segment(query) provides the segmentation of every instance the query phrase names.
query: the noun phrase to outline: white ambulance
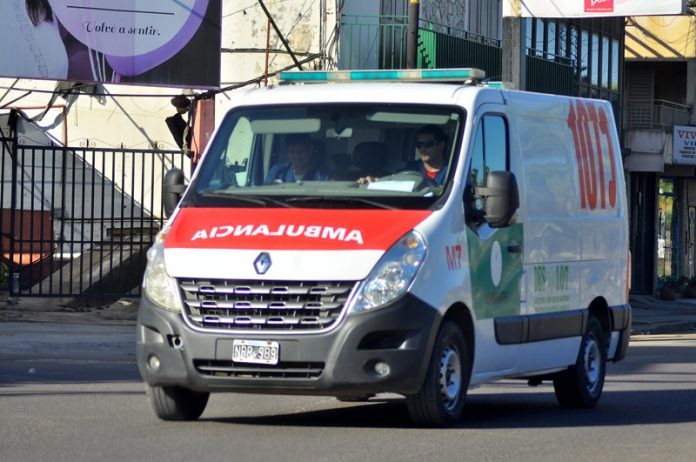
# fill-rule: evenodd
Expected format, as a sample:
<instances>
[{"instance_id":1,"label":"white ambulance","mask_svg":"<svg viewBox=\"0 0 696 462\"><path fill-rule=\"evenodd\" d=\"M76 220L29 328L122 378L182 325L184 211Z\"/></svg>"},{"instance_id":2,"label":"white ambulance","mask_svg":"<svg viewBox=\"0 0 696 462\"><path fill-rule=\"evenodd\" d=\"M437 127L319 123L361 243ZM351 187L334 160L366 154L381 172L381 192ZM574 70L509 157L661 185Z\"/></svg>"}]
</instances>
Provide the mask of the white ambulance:
<instances>
[{"instance_id":1,"label":"white ambulance","mask_svg":"<svg viewBox=\"0 0 696 462\"><path fill-rule=\"evenodd\" d=\"M484 74L475 68L454 70L289 72L281 76L288 84L234 94L234 104L221 122L195 174L149 253L137 326L137 358L155 413L164 420L193 420L202 414L211 392L328 395L344 400L364 400L383 392L404 395L411 419L418 425L441 426L456 422L462 414L468 389L499 379L526 379L530 385L552 380L556 397L563 407L593 407L602 393L607 363L626 356L632 314L628 299L628 236L625 188L619 145L611 105L604 101L511 91L479 84ZM168 177L174 191L182 175L176 172Z\"/></svg>"}]
</instances>

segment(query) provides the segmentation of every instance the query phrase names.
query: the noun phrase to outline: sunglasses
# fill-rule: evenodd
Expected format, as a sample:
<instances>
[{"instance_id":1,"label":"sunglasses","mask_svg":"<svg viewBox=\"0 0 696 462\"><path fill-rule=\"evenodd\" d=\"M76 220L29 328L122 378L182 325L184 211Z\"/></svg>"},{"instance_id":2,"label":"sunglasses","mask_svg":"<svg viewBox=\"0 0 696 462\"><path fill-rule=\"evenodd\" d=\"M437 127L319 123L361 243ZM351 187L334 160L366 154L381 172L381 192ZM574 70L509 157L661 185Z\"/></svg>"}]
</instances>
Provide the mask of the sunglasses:
<instances>
[{"instance_id":1,"label":"sunglasses","mask_svg":"<svg viewBox=\"0 0 696 462\"><path fill-rule=\"evenodd\" d=\"M423 148L429 149L435 146L439 143L437 140L430 140L426 141L418 141L414 143L416 148L420 149Z\"/></svg>"}]
</instances>

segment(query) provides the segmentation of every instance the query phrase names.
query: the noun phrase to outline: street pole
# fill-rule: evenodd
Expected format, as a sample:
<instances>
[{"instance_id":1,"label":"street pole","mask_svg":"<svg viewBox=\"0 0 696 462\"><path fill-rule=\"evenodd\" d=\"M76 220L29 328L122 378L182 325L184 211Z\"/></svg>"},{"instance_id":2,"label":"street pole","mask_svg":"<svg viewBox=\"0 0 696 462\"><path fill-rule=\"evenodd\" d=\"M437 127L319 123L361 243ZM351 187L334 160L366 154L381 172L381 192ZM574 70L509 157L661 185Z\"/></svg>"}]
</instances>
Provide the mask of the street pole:
<instances>
[{"instance_id":1,"label":"street pole","mask_svg":"<svg viewBox=\"0 0 696 462\"><path fill-rule=\"evenodd\" d=\"M512 10L512 15L503 17L502 67L502 81L516 89L522 90L526 90L526 60L525 43L526 39L523 25L524 18L521 17L521 0L506 0L511 2Z\"/></svg>"},{"instance_id":2,"label":"street pole","mask_svg":"<svg viewBox=\"0 0 696 462\"><path fill-rule=\"evenodd\" d=\"M417 69L418 28L419 18L419 0L409 0L408 13L407 49L406 64L406 69Z\"/></svg>"}]
</instances>

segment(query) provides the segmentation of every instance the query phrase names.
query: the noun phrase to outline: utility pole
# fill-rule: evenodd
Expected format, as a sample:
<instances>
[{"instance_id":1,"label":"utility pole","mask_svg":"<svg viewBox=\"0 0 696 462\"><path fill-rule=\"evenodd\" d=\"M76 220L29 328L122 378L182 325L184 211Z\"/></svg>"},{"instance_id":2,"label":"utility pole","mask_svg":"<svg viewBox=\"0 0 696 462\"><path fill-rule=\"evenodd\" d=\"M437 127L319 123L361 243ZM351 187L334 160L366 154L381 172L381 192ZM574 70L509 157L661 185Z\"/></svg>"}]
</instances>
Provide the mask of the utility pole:
<instances>
[{"instance_id":1,"label":"utility pole","mask_svg":"<svg viewBox=\"0 0 696 462\"><path fill-rule=\"evenodd\" d=\"M512 7L512 15L503 17L502 67L502 80L504 83L511 84L513 88L521 90L526 90L526 54L525 45L526 39L523 25L524 18L521 17L521 0L504 0L510 2Z\"/></svg>"},{"instance_id":2,"label":"utility pole","mask_svg":"<svg viewBox=\"0 0 696 462\"><path fill-rule=\"evenodd\" d=\"M406 69L416 69L417 67L418 28L419 20L419 0L409 0L408 11L407 51L406 62Z\"/></svg>"}]
</instances>

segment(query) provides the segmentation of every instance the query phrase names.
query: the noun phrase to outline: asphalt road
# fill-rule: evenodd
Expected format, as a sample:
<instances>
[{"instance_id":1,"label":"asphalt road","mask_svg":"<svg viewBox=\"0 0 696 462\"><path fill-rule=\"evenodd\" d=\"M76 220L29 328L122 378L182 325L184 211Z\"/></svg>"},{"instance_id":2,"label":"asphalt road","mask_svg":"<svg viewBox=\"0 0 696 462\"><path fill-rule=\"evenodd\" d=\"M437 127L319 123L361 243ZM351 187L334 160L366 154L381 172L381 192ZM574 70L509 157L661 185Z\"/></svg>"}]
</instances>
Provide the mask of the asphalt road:
<instances>
[{"instance_id":1,"label":"asphalt road","mask_svg":"<svg viewBox=\"0 0 696 462\"><path fill-rule=\"evenodd\" d=\"M134 327L31 323L0 323L0 461L193 461L409 461L467 461L650 460L693 461L696 445L696 335L646 337L632 343L627 360L611 366L601 403L595 410L570 411L559 408L548 383L532 389L520 382L506 381L471 390L465 420L452 429L421 429L411 427L402 400L390 394L368 404L341 403L332 398L237 395L213 395L200 421L189 423L161 423L150 410L134 361Z\"/></svg>"}]
</instances>

